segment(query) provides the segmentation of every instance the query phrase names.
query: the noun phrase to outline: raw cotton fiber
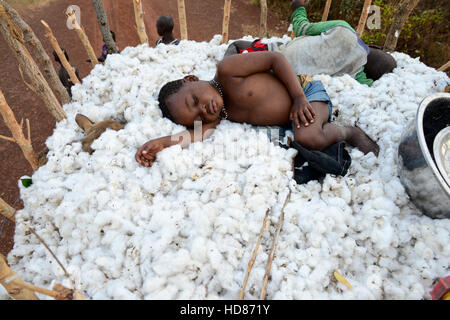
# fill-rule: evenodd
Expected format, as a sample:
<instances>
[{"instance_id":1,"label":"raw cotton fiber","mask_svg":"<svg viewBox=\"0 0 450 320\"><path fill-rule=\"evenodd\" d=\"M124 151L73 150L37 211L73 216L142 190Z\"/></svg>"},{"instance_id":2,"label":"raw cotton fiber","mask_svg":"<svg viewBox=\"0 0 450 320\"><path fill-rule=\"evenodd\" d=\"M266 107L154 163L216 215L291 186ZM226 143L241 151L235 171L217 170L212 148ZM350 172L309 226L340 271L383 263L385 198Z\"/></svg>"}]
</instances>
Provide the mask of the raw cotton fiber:
<instances>
[{"instance_id":1,"label":"raw cotton fiber","mask_svg":"<svg viewBox=\"0 0 450 320\"><path fill-rule=\"evenodd\" d=\"M216 36L209 42L181 41L180 46L128 47L121 54L109 55L104 65L97 65L81 84L73 87L73 101L63 106L69 118L58 123L52 136L45 142L49 149L48 163L33 174L31 187L20 189L25 208L17 213L14 249L8 255L8 263L24 280L34 285L51 288L55 282L79 290L87 299L237 299L266 211L270 208L269 220L245 293L245 299L258 299L261 292L265 270L281 210L289 190L293 192L284 212L284 219L267 289L267 299L428 299L435 279L449 275L450 249L450 219L434 220L422 214L410 201L398 177L397 168L397 150L403 129L415 116L419 103L430 94L443 91L449 80L446 74L429 67L405 54L392 53L398 64L394 72L384 76L370 88L360 84L349 76L333 77L321 75L313 77L323 82L339 115L335 121L342 125L358 125L377 141L381 150L378 158L348 146L353 161L346 177L327 176L322 182L314 181L298 186L293 179L292 160L297 151L283 149L271 143L265 133L249 125L222 121L210 139L195 143L184 149L176 146L163 150L151 168L140 166L133 158L139 147L150 139L179 132L185 128L162 117L157 100L159 89L168 81L193 73L203 80L210 80L214 76L216 63L221 60L228 45L221 44L221 36ZM125 128L119 131L108 130L91 145L95 151L91 156L80 148L83 133L73 120L78 112L95 121L110 119L126 122ZM67 278L57 263L35 236L27 231L29 224L41 236L71 275ZM351 289L336 281L333 271L337 271L352 285ZM288 41L288 36L275 40Z\"/></svg>"}]
</instances>

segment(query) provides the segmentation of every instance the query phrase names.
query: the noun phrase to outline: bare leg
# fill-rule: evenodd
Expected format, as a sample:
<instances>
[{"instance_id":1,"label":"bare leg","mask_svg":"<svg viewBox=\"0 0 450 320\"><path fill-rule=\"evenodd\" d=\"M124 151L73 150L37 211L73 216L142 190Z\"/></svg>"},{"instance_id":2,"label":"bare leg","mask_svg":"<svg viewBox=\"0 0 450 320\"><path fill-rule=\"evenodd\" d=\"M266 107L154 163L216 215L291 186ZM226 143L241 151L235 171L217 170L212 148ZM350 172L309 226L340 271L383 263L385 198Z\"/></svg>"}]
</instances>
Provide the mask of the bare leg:
<instances>
[{"instance_id":1,"label":"bare leg","mask_svg":"<svg viewBox=\"0 0 450 320\"><path fill-rule=\"evenodd\" d=\"M335 143L340 141L344 141L350 145L359 149L365 154L372 152L378 157L379 147L361 128L350 126L338 126L328 122L329 114L328 103L315 101L310 103L316 113L315 122L306 127L304 126L295 129L294 138L298 143L307 148L313 150L322 150Z\"/></svg>"}]
</instances>

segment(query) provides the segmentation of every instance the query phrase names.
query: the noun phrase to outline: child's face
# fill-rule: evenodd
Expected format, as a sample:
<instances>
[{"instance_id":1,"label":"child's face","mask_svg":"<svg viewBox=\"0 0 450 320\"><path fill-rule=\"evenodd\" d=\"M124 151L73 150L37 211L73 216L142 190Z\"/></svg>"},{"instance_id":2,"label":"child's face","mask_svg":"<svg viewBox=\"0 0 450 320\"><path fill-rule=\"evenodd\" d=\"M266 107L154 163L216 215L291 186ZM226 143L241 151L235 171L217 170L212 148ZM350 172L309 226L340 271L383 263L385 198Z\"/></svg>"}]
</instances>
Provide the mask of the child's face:
<instances>
[{"instance_id":1,"label":"child's face","mask_svg":"<svg viewBox=\"0 0 450 320\"><path fill-rule=\"evenodd\" d=\"M165 31L163 27L164 26L159 25L161 24L156 24L157 32L159 36L163 36L164 35L164 31Z\"/></svg>"},{"instance_id":2,"label":"child's face","mask_svg":"<svg viewBox=\"0 0 450 320\"><path fill-rule=\"evenodd\" d=\"M172 32L167 25L161 23L157 23L156 26L158 35L161 36L165 36L163 35L168 34L172 33Z\"/></svg>"},{"instance_id":3,"label":"child's face","mask_svg":"<svg viewBox=\"0 0 450 320\"><path fill-rule=\"evenodd\" d=\"M224 103L222 98L218 91L205 81L186 81L178 92L168 97L166 103L176 123L189 127L193 126L195 121L200 121L204 124L212 122L217 120L223 107Z\"/></svg>"}]
</instances>

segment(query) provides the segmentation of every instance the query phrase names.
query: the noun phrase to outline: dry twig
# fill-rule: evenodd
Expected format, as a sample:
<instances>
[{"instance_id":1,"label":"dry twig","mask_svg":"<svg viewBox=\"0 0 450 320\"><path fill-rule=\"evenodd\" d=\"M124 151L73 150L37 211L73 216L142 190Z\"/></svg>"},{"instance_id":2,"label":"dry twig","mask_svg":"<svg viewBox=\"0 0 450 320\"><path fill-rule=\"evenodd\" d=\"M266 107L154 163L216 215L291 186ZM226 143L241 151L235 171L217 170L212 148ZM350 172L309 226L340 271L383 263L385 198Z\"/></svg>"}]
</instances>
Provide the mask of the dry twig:
<instances>
[{"instance_id":1,"label":"dry twig","mask_svg":"<svg viewBox=\"0 0 450 320\"><path fill-rule=\"evenodd\" d=\"M361 37L364 31L370 9L371 4L372 0L365 0L362 12L357 29L357 33L359 37Z\"/></svg>"},{"instance_id":2,"label":"dry twig","mask_svg":"<svg viewBox=\"0 0 450 320\"><path fill-rule=\"evenodd\" d=\"M45 242L36 232L29 224L27 227L27 229L31 231L44 246L50 253L55 260L62 269L67 277L70 277L68 273L62 264L58 259L51 249L48 246Z\"/></svg>"},{"instance_id":3,"label":"dry twig","mask_svg":"<svg viewBox=\"0 0 450 320\"><path fill-rule=\"evenodd\" d=\"M75 12L73 9L72 12L66 14L67 19L69 20L78 36L80 39L89 57L91 63L94 68L96 66L95 65L99 63L93 48L87 36L84 31L79 24L76 18ZM71 81L74 83L76 82Z\"/></svg>"},{"instance_id":4,"label":"dry twig","mask_svg":"<svg viewBox=\"0 0 450 320\"><path fill-rule=\"evenodd\" d=\"M71 81L74 84L80 83L74 69L67 60L65 55L60 46L50 27L45 21L41 20L41 22L44 26L46 30L46 36L49 40L52 46L57 54L62 65L68 73Z\"/></svg>"},{"instance_id":5,"label":"dry twig","mask_svg":"<svg viewBox=\"0 0 450 320\"><path fill-rule=\"evenodd\" d=\"M29 49L31 53L43 67L44 74L49 81L49 83L58 94L64 104L70 102L70 98L68 93L61 82L57 74L53 64L50 58L46 52L42 44L31 28L21 17L16 10L4 1L0 0L0 3L10 18L21 30L23 34L23 40Z\"/></svg>"},{"instance_id":6,"label":"dry twig","mask_svg":"<svg viewBox=\"0 0 450 320\"><path fill-rule=\"evenodd\" d=\"M224 7L224 12L222 30L222 42L223 44L228 42L229 36L229 24L230 18L231 4L231 0L225 0Z\"/></svg>"},{"instance_id":7,"label":"dry twig","mask_svg":"<svg viewBox=\"0 0 450 320\"><path fill-rule=\"evenodd\" d=\"M178 0L178 10L180 27L181 39L183 40L187 40L188 38L187 27L186 14L185 5L185 1L183 0Z\"/></svg>"},{"instance_id":8,"label":"dry twig","mask_svg":"<svg viewBox=\"0 0 450 320\"><path fill-rule=\"evenodd\" d=\"M38 158L32 147L30 132L30 125L28 119L26 119L28 136L27 139L24 135L21 126L17 122L11 109L7 103L0 88L0 112L7 126L10 130L13 136L12 138L4 137L9 141L13 140L21 149L25 157L31 166L34 171L39 168L38 162ZM4 136L0 136L2 138Z\"/></svg>"},{"instance_id":9,"label":"dry twig","mask_svg":"<svg viewBox=\"0 0 450 320\"><path fill-rule=\"evenodd\" d=\"M239 295L238 299L242 300L244 296L245 290L251 270L252 270L257 254L265 228L268 216L270 209L267 209L263 222L258 239L256 244L251 258L248 264L248 266L244 280L242 288Z\"/></svg>"},{"instance_id":10,"label":"dry twig","mask_svg":"<svg viewBox=\"0 0 450 320\"><path fill-rule=\"evenodd\" d=\"M261 13L260 20L260 24L259 37L262 38L267 36L267 0L260 0Z\"/></svg>"},{"instance_id":11,"label":"dry twig","mask_svg":"<svg viewBox=\"0 0 450 320\"><path fill-rule=\"evenodd\" d=\"M10 48L15 55L20 66L31 81L31 84L44 102L49 112L54 116L58 122L67 117L64 111L59 102L53 93L44 77L24 44L23 34L19 27L14 22L6 13L5 9L0 2L0 31L3 35Z\"/></svg>"},{"instance_id":12,"label":"dry twig","mask_svg":"<svg viewBox=\"0 0 450 320\"><path fill-rule=\"evenodd\" d=\"M291 190L290 190L288 195L287 196L280 215L276 231L272 248L269 256L268 261L266 268L266 271L263 283L263 286L261 294L260 299L263 300L265 299L267 286L272 263L274 258L276 248L278 239L284 220L284 210L286 206L290 199L291 194Z\"/></svg>"},{"instance_id":13,"label":"dry twig","mask_svg":"<svg viewBox=\"0 0 450 320\"><path fill-rule=\"evenodd\" d=\"M135 17L137 28L137 32L140 39L141 44L145 44L146 42L148 45L148 37L146 33L145 23L144 22L142 4L141 0L133 0L134 9Z\"/></svg>"},{"instance_id":14,"label":"dry twig","mask_svg":"<svg viewBox=\"0 0 450 320\"><path fill-rule=\"evenodd\" d=\"M441 71L445 72L446 70L450 68L450 61L447 62L447 63L442 66L438 69L437 70L437 71Z\"/></svg>"},{"instance_id":15,"label":"dry twig","mask_svg":"<svg viewBox=\"0 0 450 320\"><path fill-rule=\"evenodd\" d=\"M0 254L0 284L4 287L8 294L8 295L17 300L38 300L38 297L34 294L34 290L31 290L25 286L25 282L11 270L7 264L4 256Z\"/></svg>"},{"instance_id":16,"label":"dry twig","mask_svg":"<svg viewBox=\"0 0 450 320\"><path fill-rule=\"evenodd\" d=\"M60 284L55 284L52 290L39 287L26 283L13 271L9 267L4 256L0 254L0 283L6 290L9 296L16 300L39 300L35 293L40 293L58 300L83 300L83 297L80 292L69 288L67 288Z\"/></svg>"},{"instance_id":17,"label":"dry twig","mask_svg":"<svg viewBox=\"0 0 450 320\"><path fill-rule=\"evenodd\" d=\"M13 222L15 222L14 215L16 211L16 210L1 198L0 199L0 215L2 215Z\"/></svg>"},{"instance_id":18,"label":"dry twig","mask_svg":"<svg viewBox=\"0 0 450 320\"><path fill-rule=\"evenodd\" d=\"M327 0L323 14L322 19L322 21L327 21L332 0Z\"/></svg>"}]
</instances>

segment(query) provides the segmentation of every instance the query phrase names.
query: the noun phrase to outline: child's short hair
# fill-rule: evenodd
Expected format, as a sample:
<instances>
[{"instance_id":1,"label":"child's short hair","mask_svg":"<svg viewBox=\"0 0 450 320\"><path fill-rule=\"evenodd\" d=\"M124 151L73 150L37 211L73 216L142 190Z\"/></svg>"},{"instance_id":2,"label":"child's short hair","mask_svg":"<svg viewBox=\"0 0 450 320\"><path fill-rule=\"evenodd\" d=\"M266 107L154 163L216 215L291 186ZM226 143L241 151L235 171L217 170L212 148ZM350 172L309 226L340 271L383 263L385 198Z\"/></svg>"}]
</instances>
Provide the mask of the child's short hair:
<instances>
[{"instance_id":1,"label":"child's short hair","mask_svg":"<svg viewBox=\"0 0 450 320\"><path fill-rule=\"evenodd\" d=\"M55 50L53 50L53 55L56 62L61 63L60 59ZM61 48L61 49L63 52L67 60L68 62L69 60L69 58L67 52L64 48Z\"/></svg>"},{"instance_id":2,"label":"child's short hair","mask_svg":"<svg viewBox=\"0 0 450 320\"><path fill-rule=\"evenodd\" d=\"M159 106L162 112L164 118L165 117L169 119L169 120L174 121L173 115L171 114L166 102L167 98L173 94L177 93L179 91L183 84L183 79L181 79L177 80L171 81L165 84L161 89L158 96Z\"/></svg>"},{"instance_id":3,"label":"child's short hair","mask_svg":"<svg viewBox=\"0 0 450 320\"><path fill-rule=\"evenodd\" d=\"M364 68L364 72L366 73L367 77L375 81L382 77L384 74L392 72L397 66L396 60L388 53L383 51L381 47L373 45L369 45L370 52L367 58L367 62Z\"/></svg>"},{"instance_id":4,"label":"child's short hair","mask_svg":"<svg viewBox=\"0 0 450 320\"><path fill-rule=\"evenodd\" d=\"M157 20L156 25L159 31L160 31L163 33L167 33L172 32L172 31L174 27L174 23L173 19L169 16L160 16Z\"/></svg>"}]
</instances>

